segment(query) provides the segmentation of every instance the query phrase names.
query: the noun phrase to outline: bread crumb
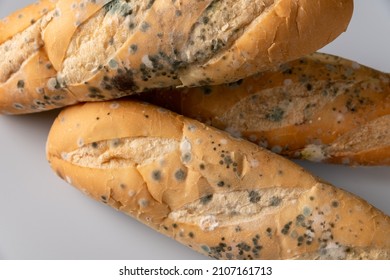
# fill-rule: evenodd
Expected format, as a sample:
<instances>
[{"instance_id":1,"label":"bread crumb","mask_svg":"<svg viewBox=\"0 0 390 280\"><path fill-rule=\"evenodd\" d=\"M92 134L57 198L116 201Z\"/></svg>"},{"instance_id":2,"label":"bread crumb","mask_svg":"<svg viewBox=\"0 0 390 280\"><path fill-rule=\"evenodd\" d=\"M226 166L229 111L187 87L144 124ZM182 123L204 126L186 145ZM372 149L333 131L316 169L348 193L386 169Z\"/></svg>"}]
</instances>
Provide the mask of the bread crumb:
<instances>
[{"instance_id":1,"label":"bread crumb","mask_svg":"<svg viewBox=\"0 0 390 280\"><path fill-rule=\"evenodd\" d=\"M200 226L203 231L212 231L219 226L219 223L214 215L207 215L209 216L205 216L200 219Z\"/></svg>"}]
</instances>

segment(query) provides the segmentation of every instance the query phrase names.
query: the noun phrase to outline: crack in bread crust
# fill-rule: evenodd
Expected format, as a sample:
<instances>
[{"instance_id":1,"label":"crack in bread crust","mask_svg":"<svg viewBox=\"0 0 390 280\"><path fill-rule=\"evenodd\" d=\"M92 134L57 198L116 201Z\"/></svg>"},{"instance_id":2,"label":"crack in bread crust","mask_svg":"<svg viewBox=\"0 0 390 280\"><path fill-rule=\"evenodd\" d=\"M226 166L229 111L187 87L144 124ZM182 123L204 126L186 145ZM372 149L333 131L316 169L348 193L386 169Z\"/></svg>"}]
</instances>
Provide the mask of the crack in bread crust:
<instances>
[{"instance_id":1,"label":"crack in bread crust","mask_svg":"<svg viewBox=\"0 0 390 280\"><path fill-rule=\"evenodd\" d=\"M350 85L342 83L336 83L335 86L339 89L336 93L331 91L331 88L325 87L323 91L313 92L308 92L305 85L301 84L288 86L282 86L264 90L244 98L243 98L221 116L217 117L217 120L223 123L230 128L239 131L244 127L247 131L267 131L284 127L286 126L304 124L316 113L339 96L344 94ZM312 83L314 87L321 88L322 81Z\"/></svg>"},{"instance_id":2,"label":"crack in bread crust","mask_svg":"<svg viewBox=\"0 0 390 280\"><path fill-rule=\"evenodd\" d=\"M122 168L139 165L144 165L163 158L166 155L176 150L179 146L179 142L169 139L146 137L140 137L138 138L126 138L101 141L83 145L77 150L67 153L62 153L62 159L75 165L83 167L103 169ZM80 138L78 144L83 144ZM139 153L140 150L144 152Z\"/></svg>"},{"instance_id":3,"label":"crack in bread crust","mask_svg":"<svg viewBox=\"0 0 390 280\"><path fill-rule=\"evenodd\" d=\"M75 83L86 80L99 71L104 64L114 68L119 67L118 62L109 60L121 47L136 29L142 20L141 14L143 15L147 5L146 1L123 1L115 0L107 4L95 15L78 28L71 41L65 58L62 66L61 77L66 83Z\"/></svg>"},{"instance_id":4,"label":"crack in bread crust","mask_svg":"<svg viewBox=\"0 0 390 280\"><path fill-rule=\"evenodd\" d=\"M269 188L240 190L213 194L212 199L207 200L203 198L188 204L181 208L170 213L169 218L174 222L191 224L196 225L204 231L212 231L219 227L229 227L257 220L260 221L268 215L277 213L285 204L294 203L305 189L296 189L276 187Z\"/></svg>"},{"instance_id":5,"label":"crack in bread crust","mask_svg":"<svg viewBox=\"0 0 390 280\"><path fill-rule=\"evenodd\" d=\"M15 73L19 71L22 66L23 62L28 60L28 58L35 54L44 44L41 37L40 32L41 31L40 24L41 20L31 26L21 33L15 35L12 39L7 41L0 45L0 53L2 54L0 57L0 83L4 83Z\"/></svg>"}]
</instances>

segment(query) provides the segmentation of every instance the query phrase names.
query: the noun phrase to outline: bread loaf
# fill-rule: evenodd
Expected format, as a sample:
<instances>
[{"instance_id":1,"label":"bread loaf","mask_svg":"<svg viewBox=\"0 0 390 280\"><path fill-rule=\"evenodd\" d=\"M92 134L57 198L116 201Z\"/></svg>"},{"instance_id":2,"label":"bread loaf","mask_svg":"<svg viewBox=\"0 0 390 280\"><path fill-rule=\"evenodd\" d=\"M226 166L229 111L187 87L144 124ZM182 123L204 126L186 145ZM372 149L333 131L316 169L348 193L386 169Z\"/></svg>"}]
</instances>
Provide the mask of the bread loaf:
<instances>
[{"instance_id":1,"label":"bread loaf","mask_svg":"<svg viewBox=\"0 0 390 280\"><path fill-rule=\"evenodd\" d=\"M55 8L27 28L24 24L19 28L0 45L0 113L19 114L42 111L82 101L94 101L112 99L153 88L208 85L232 82L317 50L334 39L346 29L352 14L353 0L320 0L315 2L308 0L235 0L214 1L126 0L58 0Z\"/></svg>"},{"instance_id":2,"label":"bread loaf","mask_svg":"<svg viewBox=\"0 0 390 280\"><path fill-rule=\"evenodd\" d=\"M234 138L226 133L152 105L130 101L118 101L81 104L65 109L57 118L50 132L47 144L47 157L54 171L62 178L93 198L111 206L135 218L158 231L169 236L201 253L217 259L390 259L390 218L359 198L314 177L295 164L252 143Z\"/></svg>"},{"instance_id":3,"label":"bread loaf","mask_svg":"<svg viewBox=\"0 0 390 280\"><path fill-rule=\"evenodd\" d=\"M275 70L262 73L242 80L238 82L219 86L207 86L198 88L161 90L141 95L140 98L182 114L244 138L285 156L310 160L357 165L390 165L390 75L342 58L326 54L316 53L280 66Z\"/></svg>"}]
</instances>

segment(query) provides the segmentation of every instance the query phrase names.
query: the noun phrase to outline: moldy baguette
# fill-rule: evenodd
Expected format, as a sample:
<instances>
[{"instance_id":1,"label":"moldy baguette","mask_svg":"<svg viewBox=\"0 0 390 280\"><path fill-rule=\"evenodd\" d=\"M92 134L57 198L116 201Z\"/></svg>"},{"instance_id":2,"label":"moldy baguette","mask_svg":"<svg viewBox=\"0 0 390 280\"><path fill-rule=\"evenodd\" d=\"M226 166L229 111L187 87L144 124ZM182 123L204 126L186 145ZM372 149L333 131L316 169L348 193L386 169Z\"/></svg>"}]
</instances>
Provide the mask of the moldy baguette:
<instances>
[{"instance_id":1,"label":"moldy baguette","mask_svg":"<svg viewBox=\"0 0 390 280\"><path fill-rule=\"evenodd\" d=\"M32 28L14 36L0 46L0 63L5 65L4 69L9 69L11 63L14 76L0 68L0 113L19 114L42 111L82 101L95 101L112 99L153 88L161 88L175 86L197 86L232 82L317 50L333 40L346 29L352 14L353 0L321 0L314 2L310 0L206 0L202 1L138 0L58 0L54 10ZM20 45L26 38L34 37L38 44L28 44L22 52L4 48L3 44ZM40 56L33 64L29 62L38 52ZM49 73L44 65L50 65Z\"/></svg>"},{"instance_id":2,"label":"moldy baguette","mask_svg":"<svg viewBox=\"0 0 390 280\"><path fill-rule=\"evenodd\" d=\"M247 141L233 138L228 134L192 120L151 105L129 101L80 104L66 109L57 118L50 132L47 144L47 157L54 171L62 178L93 198L111 206L135 218L158 231L169 236L201 253L217 259L390 259L390 218L362 200L353 195L319 180L291 162Z\"/></svg>"},{"instance_id":3,"label":"moldy baguette","mask_svg":"<svg viewBox=\"0 0 390 280\"><path fill-rule=\"evenodd\" d=\"M316 53L282 65L275 70L261 73L231 84L195 88L160 90L141 95L141 99L169 109L244 138L285 156L318 161L356 165L390 165L390 75L342 58L326 54Z\"/></svg>"}]
</instances>

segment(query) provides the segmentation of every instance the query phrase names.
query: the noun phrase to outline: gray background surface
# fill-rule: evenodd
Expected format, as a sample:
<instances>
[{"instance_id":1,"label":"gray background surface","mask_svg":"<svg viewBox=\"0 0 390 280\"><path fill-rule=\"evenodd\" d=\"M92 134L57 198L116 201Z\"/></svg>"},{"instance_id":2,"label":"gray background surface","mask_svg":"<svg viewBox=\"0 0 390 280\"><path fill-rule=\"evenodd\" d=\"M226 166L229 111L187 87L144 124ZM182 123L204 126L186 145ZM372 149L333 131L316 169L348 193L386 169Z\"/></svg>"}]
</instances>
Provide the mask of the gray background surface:
<instances>
[{"instance_id":1,"label":"gray background surface","mask_svg":"<svg viewBox=\"0 0 390 280\"><path fill-rule=\"evenodd\" d=\"M54 175L45 160L45 144L48 131L58 111L26 116L0 116L0 259L204 259L204 257L166 237L159 234L130 218L86 197ZM354 17L347 31L330 45L321 51L342 56L390 73L390 0L356 0ZM299 162L313 173L338 186L362 197L386 213L390 215L390 167L356 168ZM25 5L34 2L30 0L0 0L0 18Z\"/></svg>"}]
</instances>

